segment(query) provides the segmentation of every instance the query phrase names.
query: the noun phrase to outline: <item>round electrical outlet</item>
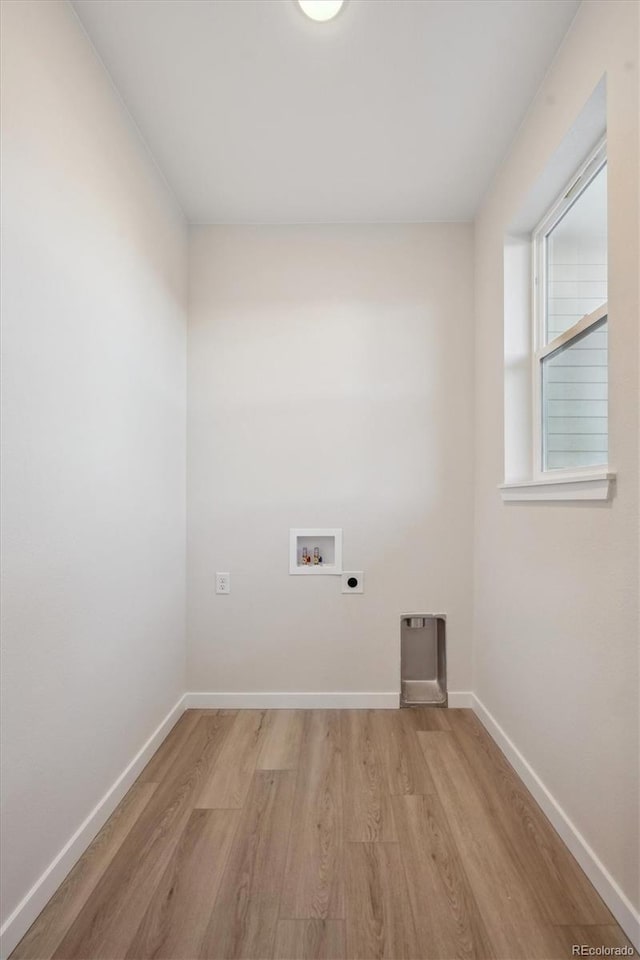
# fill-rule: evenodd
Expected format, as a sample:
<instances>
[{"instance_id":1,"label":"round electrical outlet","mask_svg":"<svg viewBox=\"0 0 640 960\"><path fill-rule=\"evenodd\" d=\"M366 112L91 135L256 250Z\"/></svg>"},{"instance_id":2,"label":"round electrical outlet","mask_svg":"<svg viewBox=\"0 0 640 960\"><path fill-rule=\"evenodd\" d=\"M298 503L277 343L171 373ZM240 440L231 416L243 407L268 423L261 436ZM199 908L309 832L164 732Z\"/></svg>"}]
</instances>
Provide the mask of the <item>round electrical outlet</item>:
<instances>
[{"instance_id":1,"label":"round electrical outlet","mask_svg":"<svg viewBox=\"0 0 640 960\"><path fill-rule=\"evenodd\" d=\"M364 575L362 571L346 571L342 573L342 594L362 594L364 591Z\"/></svg>"}]
</instances>

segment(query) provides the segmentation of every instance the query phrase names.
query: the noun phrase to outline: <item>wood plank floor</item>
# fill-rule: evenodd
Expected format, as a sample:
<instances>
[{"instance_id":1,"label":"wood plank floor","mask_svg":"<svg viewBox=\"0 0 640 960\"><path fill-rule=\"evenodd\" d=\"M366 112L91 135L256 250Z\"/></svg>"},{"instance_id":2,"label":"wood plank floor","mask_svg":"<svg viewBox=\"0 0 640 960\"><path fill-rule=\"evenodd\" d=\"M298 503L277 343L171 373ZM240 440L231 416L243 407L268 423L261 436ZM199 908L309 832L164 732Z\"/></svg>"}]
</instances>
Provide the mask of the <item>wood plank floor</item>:
<instances>
[{"instance_id":1,"label":"wood plank floor","mask_svg":"<svg viewBox=\"0 0 640 960\"><path fill-rule=\"evenodd\" d=\"M601 947L629 946L628 940L511 767L471 711L432 709L395 711L187 711L13 953L10 960L120 960L216 958L366 960L472 960L569 960L573 944Z\"/></svg>"}]
</instances>

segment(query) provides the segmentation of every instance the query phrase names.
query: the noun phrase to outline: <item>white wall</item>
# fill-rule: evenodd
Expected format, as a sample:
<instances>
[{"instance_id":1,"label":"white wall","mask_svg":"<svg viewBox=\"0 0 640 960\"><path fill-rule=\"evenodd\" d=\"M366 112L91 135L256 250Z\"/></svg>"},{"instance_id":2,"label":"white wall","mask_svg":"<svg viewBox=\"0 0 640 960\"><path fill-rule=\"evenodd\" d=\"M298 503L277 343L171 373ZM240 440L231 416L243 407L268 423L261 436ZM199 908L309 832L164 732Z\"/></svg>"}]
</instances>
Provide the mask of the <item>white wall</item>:
<instances>
[{"instance_id":1,"label":"white wall","mask_svg":"<svg viewBox=\"0 0 640 960\"><path fill-rule=\"evenodd\" d=\"M9 0L2 4L3 419L2 424L3 549L3 639L2 916L11 912L184 691L185 336L186 227L70 7L60 0Z\"/></svg>"},{"instance_id":2,"label":"white wall","mask_svg":"<svg viewBox=\"0 0 640 960\"><path fill-rule=\"evenodd\" d=\"M399 692L399 621L403 611L447 612L450 690L469 690L471 601L473 321L472 228L467 223L391 226L196 227L191 230L190 266L188 478L188 678L190 690ZM343 527L345 569L365 570L364 596L342 596L339 578L288 576L288 530L297 526ZM231 571L232 594L214 595L214 571Z\"/></svg>"},{"instance_id":3,"label":"white wall","mask_svg":"<svg viewBox=\"0 0 640 960\"><path fill-rule=\"evenodd\" d=\"M473 322L473 229L468 225L193 228L191 240L190 331L188 689L211 691L398 691L399 616L410 610L448 613L449 689L470 690L471 624L475 630L475 691L547 785L630 901L637 904L638 400L637 5L619 0L587 1L479 215L476 233L477 334ZM11 912L184 689L185 226L67 4L59 0L4 0L3 8L3 738L3 917ZM605 70L608 74L609 126L611 462L618 472L617 495L610 505L502 504L497 491L503 468L503 261L505 228ZM342 525L345 567L365 570L365 596L341 596L337 579L288 576L288 527ZM475 617L472 613L473 406L476 410ZM232 595L214 596L214 571L231 571Z\"/></svg>"},{"instance_id":4,"label":"white wall","mask_svg":"<svg viewBox=\"0 0 640 960\"><path fill-rule=\"evenodd\" d=\"M558 802L630 904L640 905L638 885L638 716L638 76L638 5L619 0L585 2L510 152L484 202L476 223L476 521L474 626L474 690ZM606 71L608 112L610 372L610 463L618 474L616 496L609 504L502 503L497 487L503 478L503 238L510 220Z\"/></svg>"}]
</instances>

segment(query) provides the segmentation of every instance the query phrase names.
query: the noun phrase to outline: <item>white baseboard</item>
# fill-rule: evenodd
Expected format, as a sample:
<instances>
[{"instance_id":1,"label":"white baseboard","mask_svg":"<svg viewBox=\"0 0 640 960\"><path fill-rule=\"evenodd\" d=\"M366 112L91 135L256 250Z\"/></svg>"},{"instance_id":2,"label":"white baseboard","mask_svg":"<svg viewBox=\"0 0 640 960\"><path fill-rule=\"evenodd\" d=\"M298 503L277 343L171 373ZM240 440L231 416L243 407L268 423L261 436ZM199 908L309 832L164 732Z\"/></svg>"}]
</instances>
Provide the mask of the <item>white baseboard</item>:
<instances>
[{"instance_id":1,"label":"white baseboard","mask_svg":"<svg viewBox=\"0 0 640 960\"><path fill-rule=\"evenodd\" d=\"M472 694L473 710L520 777L610 910L617 921L636 948L640 953L640 914L609 873L590 846L537 774L497 721L476 696Z\"/></svg>"},{"instance_id":2,"label":"white baseboard","mask_svg":"<svg viewBox=\"0 0 640 960\"><path fill-rule=\"evenodd\" d=\"M286 708L309 709L341 708L346 709L374 708L395 709L399 708L399 693L395 692L217 692L191 692L186 694L186 707L204 709L243 709L279 709Z\"/></svg>"},{"instance_id":3,"label":"white baseboard","mask_svg":"<svg viewBox=\"0 0 640 960\"><path fill-rule=\"evenodd\" d=\"M307 709L333 708L338 709L399 709L399 694L395 692L209 692L192 692L186 694L186 708L213 709L284 709L288 708ZM454 691L448 693L448 707L453 708L471 708L473 704L473 693L465 691Z\"/></svg>"},{"instance_id":4,"label":"white baseboard","mask_svg":"<svg viewBox=\"0 0 640 960\"><path fill-rule=\"evenodd\" d=\"M109 817L184 711L185 699L184 694L173 707L69 840L0 928L1 955L4 959L10 954L43 909L69 872Z\"/></svg>"},{"instance_id":5,"label":"white baseboard","mask_svg":"<svg viewBox=\"0 0 640 960\"><path fill-rule=\"evenodd\" d=\"M473 694L469 691L452 691L448 693L448 708L473 708Z\"/></svg>"},{"instance_id":6,"label":"white baseboard","mask_svg":"<svg viewBox=\"0 0 640 960\"><path fill-rule=\"evenodd\" d=\"M186 708L262 708L372 708L395 709L399 707L399 694L394 692L286 693L219 693L191 692L181 697L19 904L0 929L2 946L1 957L7 957L21 939L177 721ZM449 692L449 708L471 707L521 778L636 948L640 951L640 915L542 781L502 728L477 697L469 691Z\"/></svg>"}]
</instances>

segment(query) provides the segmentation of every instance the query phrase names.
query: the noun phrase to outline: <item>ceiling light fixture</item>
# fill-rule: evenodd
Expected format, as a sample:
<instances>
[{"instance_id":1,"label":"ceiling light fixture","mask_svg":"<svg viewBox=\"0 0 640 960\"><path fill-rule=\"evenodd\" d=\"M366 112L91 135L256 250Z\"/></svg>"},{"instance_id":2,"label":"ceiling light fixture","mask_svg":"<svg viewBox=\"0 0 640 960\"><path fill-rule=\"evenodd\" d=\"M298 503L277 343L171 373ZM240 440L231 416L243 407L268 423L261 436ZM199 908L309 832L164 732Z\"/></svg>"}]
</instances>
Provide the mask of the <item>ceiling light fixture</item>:
<instances>
[{"instance_id":1,"label":"ceiling light fixture","mask_svg":"<svg viewBox=\"0 0 640 960\"><path fill-rule=\"evenodd\" d=\"M323 22L330 20L336 16L343 5L344 0L298 0L299 5L304 13L314 21Z\"/></svg>"}]
</instances>

